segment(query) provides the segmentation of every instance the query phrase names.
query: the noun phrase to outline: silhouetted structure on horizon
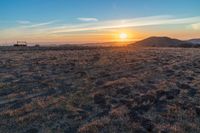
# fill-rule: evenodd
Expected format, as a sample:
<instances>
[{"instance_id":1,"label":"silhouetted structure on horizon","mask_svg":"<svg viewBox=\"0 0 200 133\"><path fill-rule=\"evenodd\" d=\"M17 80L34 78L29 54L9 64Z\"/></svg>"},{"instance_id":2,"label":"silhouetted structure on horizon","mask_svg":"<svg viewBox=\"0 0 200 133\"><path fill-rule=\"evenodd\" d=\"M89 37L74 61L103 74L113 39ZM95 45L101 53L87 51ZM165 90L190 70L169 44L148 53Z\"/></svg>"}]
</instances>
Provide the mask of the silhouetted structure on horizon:
<instances>
[{"instance_id":1,"label":"silhouetted structure on horizon","mask_svg":"<svg viewBox=\"0 0 200 133\"><path fill-rule=\"evenodd\" d=\"M26 47L27 46L27 42L25 41L17 41L17 44L14 44L15 47L20 47L18 46L22 47Z\"/></svg>"}]
</instances>

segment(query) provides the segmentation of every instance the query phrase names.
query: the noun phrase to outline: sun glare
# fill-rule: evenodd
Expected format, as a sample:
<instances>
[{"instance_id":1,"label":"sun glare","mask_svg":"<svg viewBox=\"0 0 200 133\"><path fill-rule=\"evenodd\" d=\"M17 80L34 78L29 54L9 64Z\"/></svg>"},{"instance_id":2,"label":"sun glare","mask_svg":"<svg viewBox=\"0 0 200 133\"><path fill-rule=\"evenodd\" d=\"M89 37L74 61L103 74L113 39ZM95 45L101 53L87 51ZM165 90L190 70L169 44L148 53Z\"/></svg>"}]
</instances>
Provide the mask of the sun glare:
<instances>
[{"instance_id":1,"label":"sun glare","mask_svg":"<svg viewBox=\"0 0 200 133\"><path fill-rule=\"evenodd\" d=\"M121 40L126 40L128 37L129 36L125 33L121 33L120 32L119 37Z\"/></svg>"}]
</instances>

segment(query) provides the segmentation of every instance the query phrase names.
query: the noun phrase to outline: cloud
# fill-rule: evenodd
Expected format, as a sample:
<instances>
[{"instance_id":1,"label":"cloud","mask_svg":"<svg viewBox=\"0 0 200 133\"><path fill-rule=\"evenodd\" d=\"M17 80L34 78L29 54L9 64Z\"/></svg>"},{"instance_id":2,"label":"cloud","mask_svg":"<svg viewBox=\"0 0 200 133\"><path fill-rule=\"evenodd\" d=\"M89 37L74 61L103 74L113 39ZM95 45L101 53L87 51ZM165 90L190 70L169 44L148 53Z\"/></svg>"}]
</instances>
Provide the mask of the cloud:
<instances>
[{"instance_id":1,"label":"cloud","mask_svg":"<svg viewBox=\"0 0 200 133\"><path fill-rule=\"evenodd\" d=\"M96 18L76 18L79 20L85 22L97 22L99 20Z\"/></svg>"},{"instance_id":2,"label":"cloud","mask_svg":"<svg viewBox=\"0 0 200 133\"><path fill-rule=\"evenodd\" d=\"M20 38L33 37L44 36L48 35L48 33L45 29L53 26L51 25L55 23L59 21L58 20L54 20L52 21L37 23L32 24L32 23L24 25L22 25L15 27L5 28L0 31L0 39L5 39L12 38L10 39Z\"/></svg>"},{"instance_id":3,"label":"cloud","mask_svg":"<svg viewBox=\"0 0 200 133\"><path fill-rule=\"evenodd\" d=\"M184 24L191 25L195 30L199 29L200 25L200 16L192 17L188 17L182 18L166 15L162 15L160 16L152 16L136 18L123 19L113 20L100 21L96 22L74 24L64 23L58 23L57 24L58 20L55 20L46 22L36 23L32 23L20 26L8 28L6 28L0 31L0 39L6 39L11 38L9 39L20 38L26 38L24 37L30 38L28 37L34 38L38 37L39 38L42 36L51 38L53 36L60 36L68 34L76 33L83 34L83 32L93 31L93 32L106 30L108 31L112 30L116 30L120 28L130 28L139 27L152 26L171 25Z\"/></svg>"},{"instance_id":4,"label":"cloud","mask_svg":"<svg viewBox=\"0 0 200 133\"><path fill-rule=\"evenodd\" d=\"M52 24L56 22L57 22L57 20L53 20L53 21L44 22L31 25L25 26L23 27L26 28L35 28L48 25Z\"/></svg>"},{"instance_id":5,"label":"cloud","mask_svg":"<svg viewBox=\"0 0 200 133\"><path fill-rule=\"evenodd\" d=\"M91 31L108 29L124 28L135 27L151 26L156 25L165 25L184 24L189 24L196 23L200 21L200 17L199 16L195 17L179 18L167 15L163 15L161 16L154 16L138 18L123 19L117 20L113 20L101 21L93 23L80 24L76 24L70 25L68 24L61 27L53 27L51 31L51 29L49 29L49 33L57 34L58 33L68 33L72 32Z\"/></svg>"},{"instance_id":6,"label":"cloud","mask_svg":"<svg viewBox=\"0 0 200 133\"><path fill-rule=\"evenodd\" d=\"M17 23L22 24L30 24L32 22L25 20L20 20L18 21L17 22Z\"/></svg>"},{"instance_id":7,"label":"cloud","mask_svg":"<svg viewBox=\"0 0 200 133\"><path fill-rule=\"evenodd\" d=\"M200 30L200 23L194 23L196 24L191 24L192 29L196 30Z\"/></svg>"}]
</instances>

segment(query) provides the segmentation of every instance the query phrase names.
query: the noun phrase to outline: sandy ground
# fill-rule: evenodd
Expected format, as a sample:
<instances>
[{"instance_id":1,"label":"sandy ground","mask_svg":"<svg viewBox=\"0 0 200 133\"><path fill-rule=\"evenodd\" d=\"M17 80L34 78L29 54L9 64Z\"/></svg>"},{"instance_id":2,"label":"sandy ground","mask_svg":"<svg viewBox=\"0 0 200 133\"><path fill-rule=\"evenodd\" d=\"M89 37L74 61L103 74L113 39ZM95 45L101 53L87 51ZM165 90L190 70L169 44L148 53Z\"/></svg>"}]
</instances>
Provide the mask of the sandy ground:
<instances>
[{"instance_id":1,"label":"sandy ground","mask_svg":"<svg viewBox=\"0 0 200 133\"><path fill-rule=\"evenodd\" d=\"M15 50L0 50L0 132L3 133L25 132L30 133L71 133L75 132L86 133L121 133L125 132L130 133L134 132L141 133L145 132L178 133L196 133L200 132L200 49L186 48L127 48L84 49L78 50Z\"/></svg>"}]
</instances>

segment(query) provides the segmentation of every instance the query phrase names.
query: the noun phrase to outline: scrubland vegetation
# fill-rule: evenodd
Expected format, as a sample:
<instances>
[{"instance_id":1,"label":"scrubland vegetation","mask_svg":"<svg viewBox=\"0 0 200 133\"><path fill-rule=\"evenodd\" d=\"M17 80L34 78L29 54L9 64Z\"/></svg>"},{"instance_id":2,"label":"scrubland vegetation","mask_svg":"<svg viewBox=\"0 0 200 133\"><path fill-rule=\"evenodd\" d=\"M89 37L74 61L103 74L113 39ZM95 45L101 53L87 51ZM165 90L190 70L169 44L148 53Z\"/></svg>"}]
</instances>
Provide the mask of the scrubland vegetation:
<instances>
[{"instance_id":1,"label":"scrubland vegetation","mask_svg":"<svg viewBox=\"0 0 200 133\"><path fill-rule=\"evenodd\" d=\"M0 132L5 133L23 132L28 133L41 133L45 132L50 133L71 133L75 132L84 133L142 133L151 132L166 133L170 132L175 133L196 133L200 132L200 49L190 48L158 48L124 47L122 48L105 48L57 50L53 49L47 50L38 48L34 50L4 50L0 51Z\"/></svg>"}]
</instances>

